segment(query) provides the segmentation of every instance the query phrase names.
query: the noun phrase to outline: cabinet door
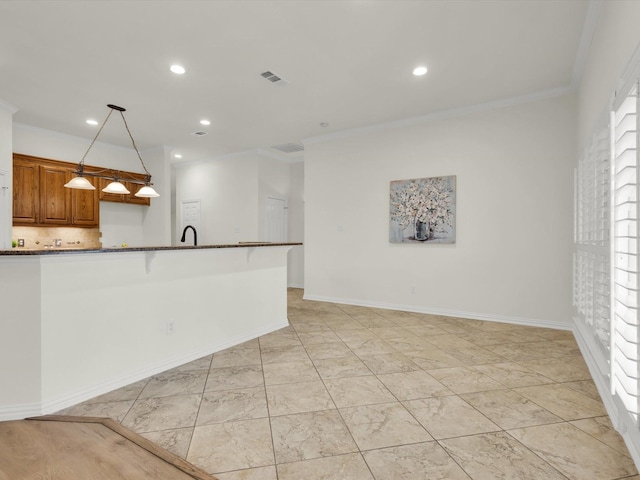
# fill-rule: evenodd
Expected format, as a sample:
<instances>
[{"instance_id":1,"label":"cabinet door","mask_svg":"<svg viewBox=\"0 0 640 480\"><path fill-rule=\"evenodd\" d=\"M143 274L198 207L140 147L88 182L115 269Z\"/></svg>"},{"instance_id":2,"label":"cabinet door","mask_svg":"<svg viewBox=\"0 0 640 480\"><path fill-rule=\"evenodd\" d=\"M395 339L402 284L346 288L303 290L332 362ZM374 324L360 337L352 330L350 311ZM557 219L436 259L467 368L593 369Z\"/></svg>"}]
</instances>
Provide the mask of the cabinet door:
<instances>
[{"instance_id":1,"label":"cabinet door","mask_svg":"<svg viewBox=\"0 0 640 480\"><path fill-rule=\"evenodd\" d=\"M116 194L103 192L102 189L107 187L112 181L112 179L99 178L99 186L97 186L99 193L99 200L104 201L116 202L121 203L126 203L126 199L127 195L125 194Z\"/></svg>"},{"instance_id":2,"label":"cabinet door","mask_svg":"<svg viewBox=\"0 0 640 480\"><path fill-rule=\"evenodd\" d=\"M99 226L99 189L98 191L99 182L97 178L87 176L86 178L96 187L96 190L85 190L75 189L71 190L71 221L72 225L83 226L88 227Z\"/></svg>"},{"instance_id":3,"label":"cabinet door","mask_svg":"<svg viewBox=\"0 0 640 480\"><path fill-rule=\"evenodd\" d=\"M144 185L139 184L126 181L125 185L131 193L127 197L127 203L134 204L150 206L150 198L146 197L136 197L135 195Z\"/></svg>"},{"instance_id":4,"label":"cabinet door","mask_svg":"<svg viewBox=\"0 0 640 480\"><path fill-rule=\"evenodd\" d=\"M40 193L40 224L68 225L71 223L70 190L63 185L70 179L71 173L67 168L41 165L39 173Z\"/></svg>"},{"instance_id":5,"label":"cabinet door","mask_svg":"<svg viewBox=\"0 0 640 480\"><path fill-rule=\"evenodd\" d=\"M39 187L39 170L37 165L32 163L19 160L15 160L13 166L13 224L34 224L38 223L39 202L39 195L38 191Z\"/></svg>"}]
</instances>

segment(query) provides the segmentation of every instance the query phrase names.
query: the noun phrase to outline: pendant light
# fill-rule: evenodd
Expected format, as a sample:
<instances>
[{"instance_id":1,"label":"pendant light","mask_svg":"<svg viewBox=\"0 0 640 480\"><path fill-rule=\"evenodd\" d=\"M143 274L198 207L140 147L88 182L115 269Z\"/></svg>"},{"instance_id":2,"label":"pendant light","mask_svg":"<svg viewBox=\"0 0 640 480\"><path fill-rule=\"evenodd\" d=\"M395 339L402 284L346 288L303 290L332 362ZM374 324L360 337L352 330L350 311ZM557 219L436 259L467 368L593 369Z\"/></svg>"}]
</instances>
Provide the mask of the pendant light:
<instances>
[{"instance_id":1,"label":"pendant light","mask_svg":"<svg viewBox=\"0 0 640 480\"><path fill-rule=\"evenodd\" d=\"M107 185L108 186L101 190L106 193L115 194L130 194L130 192L116 177L112 182Z\"/></svg>"},{"instance_id":2,"label":"pendant light","mask_svg":"<svg viewBox=\"0 0 640 480\"><path fill-rule=\"evenodd\" d=\"M102 191L106 193L117 194L130 194L130 192L120 180L125 180L130 183L143 185L134 196L148 199L160 196L152 187L151 176L144 163L130 131L123 113L127 109L111 104L106 105L111 109L78 165L77 169L74 173L78 175L64 185L65 187L75 189L95 190L95 187L84 177L88 176L113 180ZM120 114L135 151L145 174L145 180L128 176L122 172L116 172L114 176L113 170L105 170L88 172L84 171L84 162L87 155L93 146L113 112L117 110Z\"/></svg>"},{"instance_id":3,"label":"pendant light","mask_svg":"<svg viewBox=\"0 0 640 480\"><path fill-rule=\"evenodd\" d=\"M95 187L83 176L78 176L71 179L67 184L63 185L68 188L80 189L87 190L95 190Z\"/></svg>"}]
</instances>

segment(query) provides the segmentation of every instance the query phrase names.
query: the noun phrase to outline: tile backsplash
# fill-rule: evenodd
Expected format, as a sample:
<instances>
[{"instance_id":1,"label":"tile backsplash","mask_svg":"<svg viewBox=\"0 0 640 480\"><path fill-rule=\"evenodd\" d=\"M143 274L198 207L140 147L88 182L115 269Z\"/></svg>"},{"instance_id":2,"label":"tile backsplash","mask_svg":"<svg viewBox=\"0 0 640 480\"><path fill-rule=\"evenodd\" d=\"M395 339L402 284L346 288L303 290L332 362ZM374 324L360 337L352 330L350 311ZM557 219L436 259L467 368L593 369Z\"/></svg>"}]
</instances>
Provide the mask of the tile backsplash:
<instances>
[{"instance_id":1,"label":"tile backsplash","mask_svg":"<svg viewBox=\"0 0 640 480\"><path fill-rule=\"evenodd\" d=\"M24 247L15 247L17 248L34 249L57 248L101 248L100 235L99 228L48 227L38 227L14 226L12 230L12 240L17 241L23 238L24 242Z\"/></svg>"}]
</instances>

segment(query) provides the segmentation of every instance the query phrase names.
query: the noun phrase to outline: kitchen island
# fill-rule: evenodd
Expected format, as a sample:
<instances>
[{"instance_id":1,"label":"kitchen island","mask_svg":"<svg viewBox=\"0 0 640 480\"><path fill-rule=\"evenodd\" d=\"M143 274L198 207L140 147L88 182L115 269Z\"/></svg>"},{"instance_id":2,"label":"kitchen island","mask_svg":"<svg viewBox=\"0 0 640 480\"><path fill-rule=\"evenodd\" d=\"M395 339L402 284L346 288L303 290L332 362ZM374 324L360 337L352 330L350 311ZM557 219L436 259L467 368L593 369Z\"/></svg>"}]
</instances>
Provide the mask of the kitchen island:
<instances>
[{"instance_id":1,"label":"kitchen island","mask_svg":"<svg viewBox=\"0 0 640 480\"><path fill-rule=\"evenodd\" d=\"M287 251L297 243L247 243L242 244L177 247L112 248L96 250L22 250L17 248L0 252L0 421L53 412L177 366L287 326Z\"/></svg>"}]
</instances>

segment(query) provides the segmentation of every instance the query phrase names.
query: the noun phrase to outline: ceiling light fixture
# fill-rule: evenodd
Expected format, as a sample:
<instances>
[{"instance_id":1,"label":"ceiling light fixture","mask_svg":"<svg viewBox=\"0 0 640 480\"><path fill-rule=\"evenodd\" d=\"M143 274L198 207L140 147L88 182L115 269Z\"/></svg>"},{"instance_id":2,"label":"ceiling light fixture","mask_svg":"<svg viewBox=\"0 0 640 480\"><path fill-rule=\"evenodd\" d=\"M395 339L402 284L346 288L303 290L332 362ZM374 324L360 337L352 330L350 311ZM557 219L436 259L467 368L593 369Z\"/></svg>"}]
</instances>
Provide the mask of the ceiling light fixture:
<instances>
[{"instance_id":1,"label":"ceiling light fixture","mask_svg":"<svg viewBox=\"0 0 640 480\"><path fill-rule=\"evenodd\" d=\"M203 119L201 121L200 119L200 124L203 125L207 126L210 125L211 122L209 120Z\"/></svg>"},{"instance_id":2,"label":"ceiling light fixture","mask_svg":"<svg viewBox=\"0 0 640 480\"><path fill-rule=\"evenodd\" d=\"M183 75L186 71L184 67L180 65L175 64L170 67L170 71L176 74Z\"/></svg>"},{"instance_id":3,"label":"ceiling light fixture","mask_svg":"<svg viewBox=\"0 0 640 480\"><path fill-rule=\"evenodd\" d=\"M110 184L101 191L106 193L123 194L130 194L129 190L119 180L125 180L131 183L144 185L134 196L146 198L157 197L160 195L151 187L151 175L146 168L130 131L123 113L127 109L111 104L106 105L111 109L78 165L77 169L74 173L78 176L72 179L64 186L68 188L91 190L95 190L95 187L84 177L88 176L102 178L112 180ZM144 180L141 180L123 175L120 171L113 175L113 170L106 170L91 172L84 172L84 162L87 155L91 149L114 110L119 112L123 120L127 132L146 176Z\"/></svg>"},{"instance_id":4,"label":"ceiling light fixture","mask_svg":"<svg viewBox=\"0 0 640 480\"><path fill-rule=\"evenodd\" d=\"M182 154L174 154L174 158L180 159L181 157L182 159Z\"/></svg>"},{"instance_id":5,"label":"ceiling light fixture","mask_svg":"<svg viewBox=\"0 0 640 480\"><path fill-rule=\"evenodd\" d=\"M94 119L87 119L86 122L88 124L94 126L99 124L99 122Z\"/></svg>"},{"instance_id":6,"label":"ceiling light fixture","mask_svg":"<svg viewBox=\"0 0 640 480\"><path fill-rule=\"evenodd\" d=\"M413 74L415 76L422 76L426 74L427 72L427 67L425 66L419 66L415 68L414 67Z\"/></svg>"}]
</instances>

